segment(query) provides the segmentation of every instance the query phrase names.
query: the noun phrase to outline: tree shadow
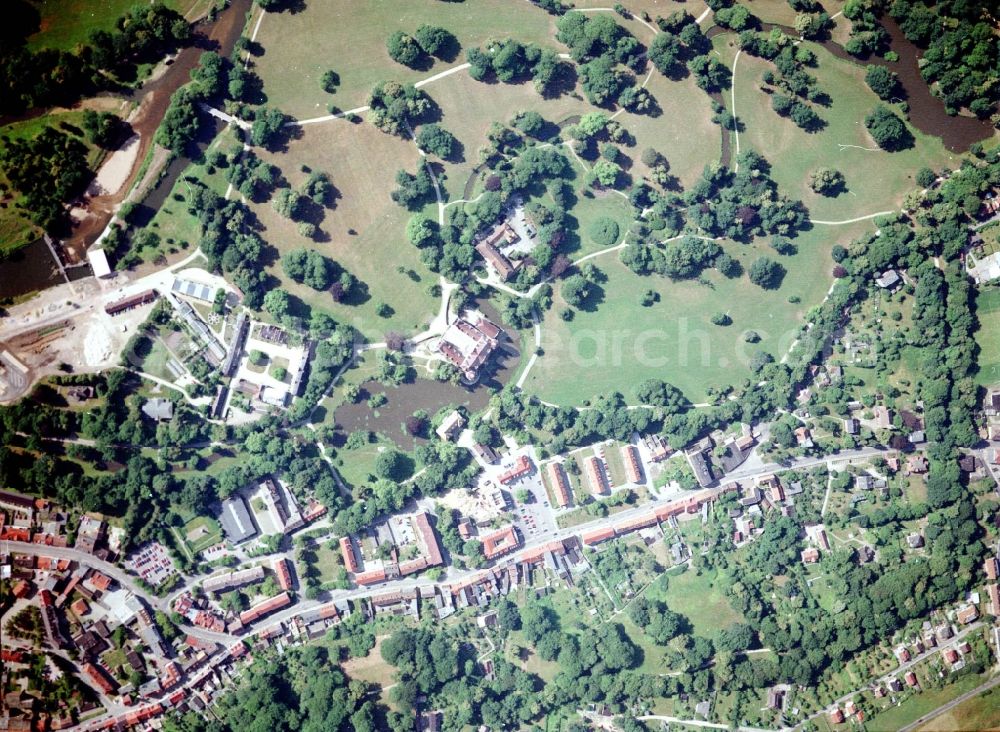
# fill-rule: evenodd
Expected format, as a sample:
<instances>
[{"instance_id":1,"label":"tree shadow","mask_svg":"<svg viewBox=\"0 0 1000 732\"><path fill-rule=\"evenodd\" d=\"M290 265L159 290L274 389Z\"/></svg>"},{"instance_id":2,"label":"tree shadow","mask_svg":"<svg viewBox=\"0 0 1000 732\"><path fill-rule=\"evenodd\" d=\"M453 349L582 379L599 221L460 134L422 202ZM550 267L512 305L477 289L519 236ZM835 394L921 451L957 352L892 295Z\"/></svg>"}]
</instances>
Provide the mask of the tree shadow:
<instances>
[{"instance_id":1,"label":"tree shadow","mask_svg":"<svg viewBox=\"0 0 1000 732\"><path fill-rule=\"evenodd\" d=\"M461 44L456 36L449 31L447 37L434 55L442 61L450 63L455 61L462 49Z\"/></svg>"},{"instance_id":2,"label":"tree shadow","mask_svg":"<svg viewBox=\"0 0 1000 732\"><path fill-rule=\"evenodd\" d=\"M575 65L560 61L557 66L556 71L542 96L547 99L553 99L574 91L578 83L578 74Z\"/></svg>"},{"instance_id":3,"label":"tree shadow","mask_svg":"<svg viewBox=\"0 0 1000 732\"><path fill-rule=\"evenodd\" d=\"M453 140L451 153L442 160L452 163L462 163L466 161L465 154L465 146L456 136ZM438 175L438 174L435 170L435 174Z\"/></svg>"},{"instance_id":4,"label":"tree shadow","mask_svg":"<svg viewBox=\"0 0 1000 732\"><path fill-rule=\"evenodd\" d=\"M587 296L578 307L579 310L590 313L596 312L600 306L605 300L605 289L598 284L594 283L590 283Z\"/></svg>"},{"instance_id":5,"label":"tree shadow","mask_svg":"<svg viewBox=\"0 0 1000 732\"><path fill-rule=\"evenodd\" d=\"M344 294L338 301L342 304L353 306L359 306L371 300L371 296L369 286L363 280L357 279L348 293Z\"/></svg>"}]
</instances>

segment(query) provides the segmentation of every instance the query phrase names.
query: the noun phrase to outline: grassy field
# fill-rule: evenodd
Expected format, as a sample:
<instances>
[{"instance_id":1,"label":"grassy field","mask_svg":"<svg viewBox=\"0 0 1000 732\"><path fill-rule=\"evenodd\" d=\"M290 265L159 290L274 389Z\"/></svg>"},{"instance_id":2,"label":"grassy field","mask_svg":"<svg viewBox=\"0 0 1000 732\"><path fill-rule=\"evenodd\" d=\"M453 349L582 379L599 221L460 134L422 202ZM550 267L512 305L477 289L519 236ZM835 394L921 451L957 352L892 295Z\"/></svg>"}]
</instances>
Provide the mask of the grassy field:
<instances>
[{"instance_id":1,"label":"grassy field","mask_svg":"<svg viewBox=\"0 0 1000 732\"><path fill-rule=\"evenodd\" d=\"M37 32L27 38L28 49L51 48L62 50L73 50L78 44L86 42L93 31L113 29L118 18L139 3L135 0L35 0L33 4L40 15L40 23ZM205 11L208 7L206 0L163 0L165 4L189 18L197 16L194 11Z\"/></svg>"},{"instance_id":2,"label":"grassy field","mask_svg":"<svg viewBox=\"0 0 1000 732\"><path fill-rule=\"evenodd\" d=\"M762 241L747 245L725 242L723 248L747 266L763 253L779 260L788 271L779 289L766 291L752 285L745 276L730 281L714 271L705 273L710 287L691 280L676 282L657 276L641 277L626 269L615 252L591 260L607 277L596 297L568 323L557 314L565 306L558 293L554 307L547 313L542 328L543 357L539 358L525 383L525 389L547 401L563 405L575 405L611 390L622 390L628 400L635 401L632 389L646 378L662 378L680 387L692 401L702 402L707 387L736 383L749 375L748 361L756 350L764 350L778 359L788 350L808 309L820 301L831 283L829 251L834 244L848 242L865 228L863 223L842 227L815 227L795 240L798 250L793 256L778 256ZM640 306L640 295L649 288L660 294L660 301L651 307ZM726 327L713 325L709 319L719 311L728 312L734 323ZM754 329L761 337L759 344L745 344L742 333ZM793 304L787 300L794 296L801 300ZM577 378L583 368L587 379Z\"/></svg>"},{"instance_id":3,"label":"grassy field","mask_svg":"<svg viewBox=\"0 0 1000 732\"><path fill-rule=\"evenodd\" d=\"M721 579L714 571L704 571L700 576L690 569L682 574L669 577L669 584L665 593L650 591L650 596L665 601L670 609L686 616L691 623L695 634L715 639L721 631L733 624L744 621L742 616L732 608L723 590ZM653 589L657 590L658 586L654 584Z\"/></svg>"},{"instance_id":4,"label":"grassy field","mask_svg":"<svg viewBox=\"0 0 1000 732\"><path fill-rule=\"evenodd\" d=\"M342 195L331 208L325 208L318 226L325 240L312 242L298 233L296 223L279 215L269 201L251 205L263 225L262 237L277 250L279 256L299 247L313 248L338 262L364 285L344 303L336 303L328 292L319 292L287 279L277 259L267 268L294 297L314 308L325 309L336 319L354 326L373 341L381 341L388 330L410 333L422 330L437 311L440 303L428 290L438 280L419 260L419 251L406 240L405 225L411 214L391 201L389 194L395 186L395 174L399 168L416 169L418 155L412 143L383 133L368 124L355 125L340 121L302 128L301 137L291 140L286 151L268 154L258 149L260 156L279 167L291 186L299 188L309 175L302 168L326 172ZM386 319L375 314L376 306L381 302L387 303L394 313Z\"/></svg>"},{"instance_id":5,"label":"grassy field","mask_svg":"<svg viewBox=\"0 0 1000 732\"><path fill-rule=\"evenodd\" d=\"M926 689L911 696L898 706L890 707L883 712L871 718L868 724L870 729L899 729L911 723L949 701L975 688L985 680L983 676L971 674L960 678L957 682L938 689ZM995 717L996 707L991 710ZM976 727L966 727L963 729L973 729Z\"/></svg>"},{"instance_id":6,"label":"grassy field","mask_svg":"<svg viewBox=\"0 0 1000 732\"><path fill-rule=\"evenodd\" d=\"M997 316L1000 311L1000 289L993 288L980 291L976 300L977 315L980 327L976 334L976 340L980 349L978 360L979 368L977 378L978 382L983 385L990 385L1000 381L1000 326L997 322Z\"/></svg>"},{"instance_id":7,"label":"grassy field","mask_svg":"<svg viewBox=\"0 0 1000 732\"><path fill-rule=\"evenodd\" d=\"M950 711L934 719L918 728L918 732L950 732L954 730L975 730L995 729L1000 727L1000 689L994 688L972 699L967 700Z\"/></svg>"},{"instance_id":8,"label":"grassy field","mask_svg":"<svg viewBox=\"0 0 1000 732\"><path fill-rule=\"evenodd\" d=\"M803 200L813 218L824 220L844 220L898 207L906 193L916 187L915 176L920 167L958 167L961 157L948 152L938 138L921 134L911 127L915 142L911 149L891 153L877 149L863 124L864 118L879 101L864 82L864 67L837 58L816 43L806 43L807 47L817 55L818 67L807 70L818 79L817 86L831 97L830 107L816 107L817 114L828 123L819 133L807 133L796 126L790 119L779 117L771 108L770 98L760 89L762 73L774 67L770 62L744 54L740 55L734 80L736 112L745 129L740 135L740 149L752 148L765 156L773 165L773 177L787 195ZM845 175L847 190L836 197L819 196L808 187L808 174L821 167L835 168ZM736 51L734 34L725 34L714 38L714 47L730 68ZM722 96L731 108L732 95L728 91Z\"/></svg>"},{"instance_id":9,"label":"grassy field","mask_svg":"<svg viewBox=\"0 0 1000 732\"><path fill-rule=\"evenodd\" d=\"M671 173L679 178L681 185L686 187L698 179L706 164L718 163L721 152L722 129L712 122L711 101L707 94L698 88L691 77L677 81L670 80L654 69L646 87L661 107L663 113L655 117L624 112L616 118L635 136L636 145L625 150L635 163L631 173L637 181L649 173L639 159L642 151L651 146L667 158Z\"/></svg>"},{"instance_id":10,"label":"grassy field","mask_svg":"<svg viewBox=\"0 0 1000 732\"><path fill-rule=\"evenodd\" d=\"M376 645L368 655L360 658L352 658L342 663L343 671L348 677L374 683L381 687L385 687L393 684L395 668L383 660L380 651L380 645L385 636L376 638Z\"/></svg>"},{"instance_id":11,"label":"grassy field","mask_svg":"<svg viewBox=\"0 0 1000 732\"><path fill-rule=\"evenodd\" d=\"M184 540L192 554L196 554L222 541L221 527L215 519L203 516L199 516L187 522L182 529ZM199 534L201 538L193 538ZM193 537L190 541L188 537Z\"/></svg>"},{"instance_id":12,"label":"grassy field","mask_svg":"<svg viewBox=\"0 0 1000 732\"><path fill-rule=\"evenodd\" d=\"M270 13L261 25L257 40L264 47L264 54L256 60L268 102L299 118L325 115L331 103L344 110L364 105L369 91L378 81L389 79L412 83L464 62L464 49L482 44L489 38L513 37L523 42L532 42L556 47L553 21L544 11L526 3L512 3L505 0L471 0L461 3L443 3L432 0L415 0L405 3L352 3L331 1L308 3L303 13ZM414 70L397 63L387 55L386 40L393 32L400 30L411 34L423 23L445 27L456 36L462 48L457 58L447 61L436 60L429 68ZM328 68L340 75L340 86L333 95L322 91L319 79Z\"/></svg>"}]
</instances>

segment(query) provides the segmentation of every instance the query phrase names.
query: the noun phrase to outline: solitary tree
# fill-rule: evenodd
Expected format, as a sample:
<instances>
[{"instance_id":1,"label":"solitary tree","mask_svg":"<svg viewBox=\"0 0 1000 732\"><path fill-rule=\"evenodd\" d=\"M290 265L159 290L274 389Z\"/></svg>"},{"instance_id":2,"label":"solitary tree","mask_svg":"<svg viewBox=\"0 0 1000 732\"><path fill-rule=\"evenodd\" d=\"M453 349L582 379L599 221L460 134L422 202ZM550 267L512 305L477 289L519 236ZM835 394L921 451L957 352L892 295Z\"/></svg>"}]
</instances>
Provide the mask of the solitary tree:
<instances>
[{"instance_id":1,"label":"solitary tree","mask_svg":"<svg viewBox=\"0 0 1000 732\"><path fill-rule=\"evenodd\" d=\"M780 286L785 270L779 263L767 257L761 257L753 262L748 271L750 281L764 289L775 289Z\"/></svg>"},{"instance_id":2,"label":"solitary tree","mask_svg":"<svg viewBox=\"0 0 1000 732\"><path fill-rule=\"evenodd\" d=\"M565 301L575 307L579 307L585 302L591 291L591 286L587 279L580 274L574 274L567 278L564 282L561 289L561 293Z\"/></svg>"},{"instance_id":3,"label":"solitary tree","mask_svg":"<svg viewBox=\"0 0 1000 732\"><path fill-rule=\"evenodd\" d=\"M813 171L810 175L809 184L813 191L825 196L832 196L836 195L843 190L845 182L843 174L836 170L823 167Z\"/></svg>"},{"instance_id":4,"label":"solitary tree","mask_svg":"<svg viewBox=\"0 0 1000 732\"><path fill-rule=\"evenodd\" d=\"M896 96L899 84L897 75L885 67L876 65L868 65L866 69L865 81L875 94L884 100L888 100Z\"/></svg>"},{"instance_id":5,"label":"solitary tree","mask_svg":"<svg viewBox=\"0 0 1000 732\"><path fill-rule=\"evenodd\" d=\"M424 52L432 56L439 57L450 49L455 43L455 39L454 35L444 28L424 24L417 28L415 35L415 39Z\"/></svg>"},{"instance_id":6,"label":"solitary tree","mask_svg":"<svg viewBox=\"0 0 1000 732\"><path fill-rule=\"evenodd\" d=\"M442 159L448 159L453 155L457 142L454 135L436 123L423 125L416 137L417 145L426 152L431 153Z\"/></svg>"},{"instance_id":7,"label":"solitary tree","mask_svg":"<svg viewBox=\"0 0 1000 732\"><path fill-rule=\"evenodd\" d=\"M901 119L885 106L880 104L876 106L865 119L865 124L876 144L885 150L894 151L904 149L912 145L912 136Z\"/></svg>"},{"instance_id":8,"label":"solitary tree","mask_svg":"<svg viewBox=\"0 0 1000 732\"><path fill-rule=\"evenodd\" d=\"M423 56L423 51L417 40L401 31L397 31L390 36L387 42L387 49L390 56L393 60L406 66L412 67L416 66Z\"/></svg>"}]
</instances>

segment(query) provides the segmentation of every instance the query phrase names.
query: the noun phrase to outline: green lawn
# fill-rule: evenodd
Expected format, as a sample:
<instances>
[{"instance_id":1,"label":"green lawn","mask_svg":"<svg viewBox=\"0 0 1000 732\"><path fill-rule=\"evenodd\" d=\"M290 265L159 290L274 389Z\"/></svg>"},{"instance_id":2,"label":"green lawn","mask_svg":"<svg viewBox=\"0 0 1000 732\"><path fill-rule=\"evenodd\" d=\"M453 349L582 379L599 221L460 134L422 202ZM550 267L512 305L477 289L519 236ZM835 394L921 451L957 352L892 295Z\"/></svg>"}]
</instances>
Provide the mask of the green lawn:
<instances>
[{"instance_id":1,"label":"green lawn","mask_svg":"<svg viewBox=\"0 0 1000 732\"><path fill-rule=\"evenodd\" d=\"M147 355L142 359L141 366L143 372L163 379L169 382L173 382L177 377L167 368L167 364L172 357L162 341L154 337L152 340L152 347Z\"/></svg>"},{"instance_id":2,"label":"green lawn","mask_svg":"<svg viewBox=\"0 0 1000 732\"><path fill-rule=\"evenodd\" d=\"M1000 689L995 688L962 703L950 711L932 720L919 728L917 732L949 732L953 730L994 729L1000 726Z\"/></svg>"},{"instance_id":3,"label":"green lawn","mask_svg":"<svg viewBox=\"0 0 1000 732\"><path fill-rule=\"evenodd\" d=\"M650 596L665 601L670 609L686 616L691 623L695 634L715 639L722 630L736 623L744 622L744 618L734 610L724 592L721 580L715 571L703 571L701 575L690 569L682 574L669 577L669 582L666 592L660 592L656 583L651 587Z\"/></svg>"},{"instance_id":4,"label":"green lawn","mask_svg":"<svg viewBox=\"0 0 1000 732\"><path fill-rule=\"evenodd\" d=\"M787 195L803 200L813 218L824 220L844 220L899 207L906 192L916 188L915 175L922 166L958 168L961 157L948 152L939 138L921 134L911 127L915 140L914 148L892 153L870 148L876 148L863 123L865 116L879 101L864 82L864 67L835 57L816 43L805 43L816 55L819 67L807 69L817 80L817 86L831 97L830 107L816 107L817 114L829 124L818 133L806 133L789 119L780 117L771 108L770 97L761 90L761 77L765 71L774 68L770 62L744 54L740 54L734 79L736 114L746 129L740 133L740 150L751 148L765 156L773 166L772 176ZM817 195L808 186L809 173L821 167L833 168L843 172L848 190L835 197ZM730 68L736 51L733 33L714 38L714 47ZM723 94L727 106L731 108L731 92Z\"/></svg>"},{"instance_id":5,"label":"green lawn","mask_svg":"<svg viewBox=\"0 0 1000 732\"><path fill-rule=\"evenodd\" d=\"M333 549L327 546L333 539L325 539L312 548L317 557L316 565L320 573L319 578L321 583L329 582L334 580L334 574L337 569L343 567L343 561L339 549Z\"/></svg>"},{"instance_id":6,"label":"green lawn","mask_svg":"<svg viewBox=\"0 0 1000 732\"><path fill-rule=\"evenodd\" d=\"M200 516L187 522L181 530L185 542L192 554L196 554L222 541L222 534L220 526L216 520L210 517Z\"/></svg>"},{"instance_id":7,"label":"green lawn","mask_svg":"<svg viewBox=\"0 0 1000 732\"><path fill-rule=\"evenodd\" d=\"M326 1L308 3L302 13L269 13L261 25L257 39L266 52L256 60L268 102L299 118L327 115L329 104L345 110L365 105L368 93L378 81L389 79L412 83L464 62L464 49L481 45L489 38L514 37L523 42L534 42L556 48L553 19L542 10L527 3L513 3L506 0L468 0L462 3L442 3L435 0L413 0L403 3L384 2L354 3ZM423 23L445 27L457 37L462 48L455 60L435 61L431 68L414 70L397 63L388 57L386 39L397 29L411 34ZM332 94L322 91L319 78L329 68L340 75L340 87ZM426 89L433 97L435 84Z\"/></svg>"},{"instance_id":8,"label":"green lawn","mask_svg":"<svg viewBox=\"0 0 1000 732\"><path fill-rule=\"evenodd\" d=\"M983 676L971 674L959 679L956 683L948 685L940 689L926 689L909 697L898 706L891 707L871 718L868 725L870 729L899 729L909 724L951 700L975 688L985 680Z\"/></svg>"},{"instance_id":9,"label":"green lawn","mask_svg":"<svg viewBox=\"0 0 1000 732\"><path fill-rule=\"evenodd\" d=\"M749 360L757 350L764 350L780 360L805 322L805 313L825 296L832 280L829 251L836 243L847 243L865 228L865 222L843 227L815 227L796 239L797 254L779 257L763 240L747 245L723 241L723 248L743 263L745 269L761 254L778 259L788 271L779 289L766 291L750 283L746 275L730 281L714 270L705 273L710 286L692 280L675 282L659 276L640 277L626 268L614 252L591 260L607 277L594 301L567 323L558 315L565 305L558 294L542 325L543 356L539 358L524 385L527 392L559 405L578 405L601 394L619 389L634 404L634 386L649 378L662 378L678 386L692 401L703 402L707 387L734 384L749 376ZM642 307L639 297L649 288L660 294L660 301L651 307ZM733 322L728 326L714 326L709 319L717 312L728 312ZM761 337L759 344L745 344L742 333L754 329ZM792 296L799 298L797 304L787 301Z\"/></svg>"},{"instance_id":10,"label":"green lawn","mask_svg":"<svg viewBox=\"0 0 1000 732\"><path fill-rule=\"evenodd\" d=\"M411 334L424 329L441 304L428 290L438 279L419 261L419 251L406 240L405 225L411 214L389 199L398 169L416 170L418 155L412 143L381 132L368 124L352 125L344 120L305 127L300 137L289 142L287 151L270 153L257 149L257 154L277 166L293 187L299 188L308 176L301 167L326 172L342 197L322 212L319 241L310 241L298 233L296 223L277 214L270 201L250 205L263 225L261 236L281 254L302 247L312 248L340 263L363 284L346 302L336 303L328 292L319 292L286 278L278 260L267 268L293 296L311 307L326 310L339 321L352 325L372 341L381 341L390 330ZM391 307L393 313L387 318L376 315L376 306L383 301ZM436 206L430 215L436 218Z\"/></svg>"},{"instance_id":11,"label":"green lawn","mask_svg":"<svg viewBox=\"0 0 1000 732\"><path fill-rule=\"evenodd\" d=\"M690 76L678 81L672 81L654 69L647 88L662 109L660 116L640 115L624 112L616 118L635 136L636 145L625 150L634 163L631 173L638 180L649 172L639 159L644 148L652 147L665 156L670 164L670 172L679 178L682 186L687 187L699 178L705 166L720 161L722 129L712 122L711 100L707 94L698 88ZM649 32L639 40L648 41Z\"/></svg>"},{"instance_id":12,"label":"green lawn","mask_svg":"<svg viewBox=\"0 0 1000 732\"><path fill-rule=\"evenodd\" d=\"M28 38L28 49L51 48L62 50L73 50L78 44L86 42L94 30L112 30L119 18L137 4L137 0L34 0L33 4L40 14L40 29ZM195 17L191 10L207 10L206 0L164 0L164 4L189 17Z\"/></svg>"},{"instance_id":13,"label":"green lawn","mask_svg":"<svg viewBox=\"0 0 1000 732\"><path fill-rule=\"evenodd\" d=\"M976 334L976 340L980 350L978 361L978 367L977 381L983 385L990 385L1000 381L1000 324L997 319L1000 312L1000 289L993 288L980 291L976 299L976 311L979 322L979 329Z\"/></svg>"}]
</instances>

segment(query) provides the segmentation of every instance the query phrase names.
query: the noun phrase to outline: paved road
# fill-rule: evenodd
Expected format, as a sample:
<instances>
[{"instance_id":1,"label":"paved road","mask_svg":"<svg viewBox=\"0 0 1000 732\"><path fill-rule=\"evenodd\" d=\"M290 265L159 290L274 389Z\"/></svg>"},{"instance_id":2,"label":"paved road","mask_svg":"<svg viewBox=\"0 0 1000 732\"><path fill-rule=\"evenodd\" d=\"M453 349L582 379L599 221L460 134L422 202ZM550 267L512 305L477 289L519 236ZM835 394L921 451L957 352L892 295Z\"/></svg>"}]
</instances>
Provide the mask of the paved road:
<instances>
[{"instance_id":1,"label":"paved road","mask_svg":"<svg viewBox=\"0 0 1000 732\"><path fill-rule=\"evenodd\" d=\"M957 646L960 640L970 633L983 627L982 621L976 621L963 629L949 640L947 644L930 648L923 653L913 657L907 662L900 665L892 671L881 676L863 687L850 692L828 704L822 709L814 713L798 724L793 729L798 730L808 721L824 714L831 708L835 706L839 707L860 693L870 688L873 684L878 685L887 683L891 678L897 678L913 667L934 655L941 653L945 648Z\"/></svg>"},{"instance_id":2,"label":"paved road","mask_svg":"<svg viewBox=\"0 0 1000 732\"><path fill-rule=\"evenodd\" d=\"M675 717L662 715L645 715L635 718L640 721L658 721L705 728L726 730L735 729L729 725L698 720L687 720ZM734 728L741 732L774 732L774 730L743 726Z\"/></svg>"},{"instance_id":3,"label":"paved road","mask_svg":"<svg viewBox=\"0 0 1000 732\"><path fill-rule=\"evenodd\" d=\"M927 722L951 710L960 704L981 694L995 687L1000 684L1000 676L996 676L989 681L924 715L909 725L902 728L899 732L910 732Z\"/></svg>"}]
</instances>

